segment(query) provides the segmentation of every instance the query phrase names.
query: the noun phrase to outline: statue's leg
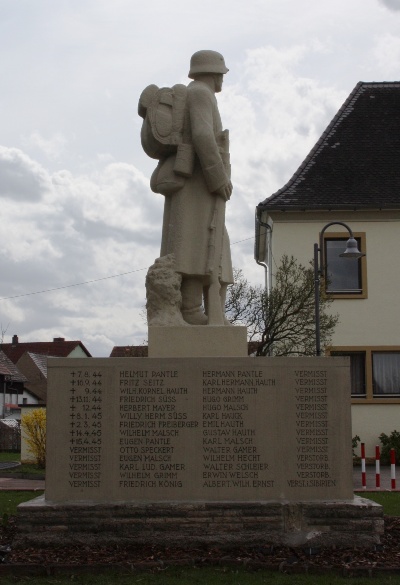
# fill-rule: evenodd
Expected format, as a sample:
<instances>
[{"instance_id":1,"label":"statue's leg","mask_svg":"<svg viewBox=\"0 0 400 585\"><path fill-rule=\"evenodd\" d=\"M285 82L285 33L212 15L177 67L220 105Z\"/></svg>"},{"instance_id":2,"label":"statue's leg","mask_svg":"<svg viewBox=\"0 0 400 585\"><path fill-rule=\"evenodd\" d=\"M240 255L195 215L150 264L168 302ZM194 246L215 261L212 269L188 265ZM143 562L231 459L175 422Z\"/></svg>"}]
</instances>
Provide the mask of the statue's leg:
<instances>
[{"instance_id":1,"label":"statue's leg","mask_svg":"<svg viewBox=\"0 0 400 585\"><path fill-rule=\"evenodd\" d=\"M203 288L203 279L200 277L187 277L183 276L181 288L182 298L182 316L186 322L192 325L207 325L208 320L202 308Z\"/></svg>"}]
</instances>

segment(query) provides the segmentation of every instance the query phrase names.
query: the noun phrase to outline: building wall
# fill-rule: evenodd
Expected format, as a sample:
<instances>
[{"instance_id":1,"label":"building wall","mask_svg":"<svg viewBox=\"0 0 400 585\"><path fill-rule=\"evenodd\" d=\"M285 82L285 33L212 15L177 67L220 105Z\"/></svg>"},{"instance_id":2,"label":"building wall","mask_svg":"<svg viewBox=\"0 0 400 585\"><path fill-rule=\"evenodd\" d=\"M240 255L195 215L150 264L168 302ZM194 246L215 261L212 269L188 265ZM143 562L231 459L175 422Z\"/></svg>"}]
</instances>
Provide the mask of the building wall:
<instances>
[{"instance_id":1,"label":"building wall","mask_svg":"<svg viewBox=\"0 0 400 585\"><path fill-rule=\"evenodd\" d=\"M358 435L362 441L366 446L366 457L375 457L375 446L380 445L379 436L382 433L389 435L395 430L400 431L399 417L400 411L400 405L386 404L378 404L374 405L366 404L352 404L351 410L352 412L352 437ZM358 448L358 454L360 454L360 445Z\"/></svg>"},{"instance_id":2,"label":"building wall","mask_svg":"<svg viewBox=\"0 0 400 585\"><path fill-rule=\"evenodd\" d=\"M313 259L313 245L318 242L320 230L330 221L345 221L354 232L366 232L366 252L368 299L338 299L332 305L332 312L340 314L340 320L336 328L333 340L333 345L368 345L372 346L385 345L400 345L400 294L400 272L397 268L398 264L398 244L400 232L400 213L379 212L366 214L361 219L357 213L340 214L329 214L293 214L289 213L271 214L273 219L272 252L274 260L277 264L283 254L293 255L306 266ZM333 226L325 232L343 232L346 237L347 231L340 226Z\"/></svg>"},{"instance_id":3,"label":"building wall","mask_svg":"<svg viewBox=\"0 0 400 585\"><path fill-rule=\"evenodd\" d=\"M33 405L37 405L39 401L38 400L38 399L29 392L25 390L22 395L23 396L19 396L18 403L19 404Z\"/></svg>"},{"instance_id":4,"label":"building wall","mask_svg":"<svg viewBox=\"0 0 400 585\"><path fill-rule=\"evenodd\" d=\"M398 268L398 244L400 232L400 212L359 212L332 213L271 213L273 228L271 243L271 251L274 263L278 264L283 254L293 255L306 266L313 258L313 245L319 241L319 233L328 222L335 221L344 221L355 232L366 232L367 299L335 299L330 310L341 315L333 337L333 345L382 348L388 346L400 348L400 272ZM389 434L394 430L400 430L400 399L393 397L364 401L353 398L352 405L353 436L358 435L366 445L368 455L373 457L375 445L380 443L378 437L382 432ZM348 232L340 226L334 225L326 230L325 234L343 231L345 238Z\"/></svg>"},{"instance_id":5,"label":"building wall","mask_svg":"<svg viewBox=\"0 0 400 585\"><path fill-rule=\"evenodd\" d=\"M82 357L86 358L88 357L81 347L77 346L68 356L68 358L82 358Z\"/></svg>"}]
</instances>

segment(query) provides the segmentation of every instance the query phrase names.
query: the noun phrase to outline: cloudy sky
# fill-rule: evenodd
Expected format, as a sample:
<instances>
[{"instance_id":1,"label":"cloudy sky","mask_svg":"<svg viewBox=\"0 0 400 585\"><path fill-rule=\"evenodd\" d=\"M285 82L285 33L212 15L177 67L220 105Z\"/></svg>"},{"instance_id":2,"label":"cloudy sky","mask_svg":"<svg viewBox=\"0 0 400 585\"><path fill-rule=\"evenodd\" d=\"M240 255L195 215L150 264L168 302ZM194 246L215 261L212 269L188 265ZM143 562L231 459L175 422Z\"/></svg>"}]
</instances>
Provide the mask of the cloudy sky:
<instances>
[{"instance_id":1,"label":"cloudy sky","mask_svg":"<svg viewBox=\"0 0 400 585\"><path fill-rule=\"evenodd\" d=\"M288 181L358 81L400 80L400 0L159 0L0 0L0 325L7 343L17 333L21 341L47 341L57 336L82 340L93 356L108 356L114 345L142 344L148 336L143 316L146 270L158 255L164 198L149 191L149 179L155 163L142 152L139 138L141 121L136 112L139 93L152 82L160 86L186 83L191 53L203 48L221 51L230 70L218 99L224 126L230 129L234 191L227 213L234 267L242 268L246 277L254 284L263 282L263 270L253 260L254 207Z\"/></svg>"}]
</instances>

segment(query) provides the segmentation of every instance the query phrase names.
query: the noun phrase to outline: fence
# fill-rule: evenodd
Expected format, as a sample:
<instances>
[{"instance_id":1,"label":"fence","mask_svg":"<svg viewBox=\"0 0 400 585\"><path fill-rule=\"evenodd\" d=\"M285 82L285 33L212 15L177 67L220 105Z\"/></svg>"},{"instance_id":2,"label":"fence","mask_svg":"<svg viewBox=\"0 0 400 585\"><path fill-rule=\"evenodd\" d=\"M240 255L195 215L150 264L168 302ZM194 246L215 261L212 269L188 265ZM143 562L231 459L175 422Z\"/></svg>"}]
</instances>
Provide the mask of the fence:
<instances>
[{"instance_id":1,"label":"fence","mask_svg":"<svg viewBox=\"0 0 400 585\"><path fill-rule=\"evenodd\" d=\"M381 484L380 447L377 445L375 448L375 488L379 490L381 488ZM390 485L392 491L396 490L396 456L395 449L392 448L390 451L390 476L391 480ZM361 466L362 486L363 490L367 490L366 458L365 449L365 443L361 443Z\"/></svg>"},{"instance_id":2,"label":"fence","mask_svg":"<svg viewBox=\"0 0 400 585\"><path fill-rule=\"evenodd\" d=\"M21 448L21 436L20 421L13 419L2 419L0 422L0 451L5 451L20 452Z\"/></svg>"}]
</instances>

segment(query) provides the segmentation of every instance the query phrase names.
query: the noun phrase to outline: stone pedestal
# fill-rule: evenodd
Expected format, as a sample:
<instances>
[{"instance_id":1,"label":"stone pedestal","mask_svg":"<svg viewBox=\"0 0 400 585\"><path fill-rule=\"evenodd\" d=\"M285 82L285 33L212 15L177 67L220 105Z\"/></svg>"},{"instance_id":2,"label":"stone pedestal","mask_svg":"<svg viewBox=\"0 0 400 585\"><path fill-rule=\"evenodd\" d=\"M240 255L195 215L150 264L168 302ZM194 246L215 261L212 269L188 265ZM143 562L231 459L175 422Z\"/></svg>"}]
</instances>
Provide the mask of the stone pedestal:
<instances>
[{"instance_id":1,"label":"stone pedestal","mask_svg":"<svg viewBox=\"0 0 400 585\"><path fill-rule=\"evenodd\" d=\"M78 544L87 545L107 545L150 544L169 547L175 545L188 548L202 544L228 546L248 546L272 544L294 546L313 546L372 547L379 542L379 535L383 533L382 507L373 502L359 497L346 501L290 502L283 501L235 502L196 502L188 503L172 502L96 504L81 502L54 505L41 498L19 505L19 531L14 546L27 547L34 545L45 546Z\"/></svg>"},{"instance_id":2,"label":"stone pedestal","mask_svg":"<svg viewBox=\"0 0 400 585\"><path fill-rule=\"evenodd\" d=\"M155 358L166 357L170 358L179 357L247 357L247 328L240 326L213 326L161 327L151 326L148 331L149 337L148 341L149 345L149 357Z\"/></svg>"},{"instance_id":3,"label":"stone pedestal","mask_svg":"<svg viewBox=\"0 0 400 585\"><path fill-rule=\"evenodd\" d=\"M45 499L19 506L21 537L33 541L86 538L88 532L93 542L123 539L140 542L168 542L183 536L186 544L205 542L290 543L294 546L312 542L347 546L358 532L362 533L364 545L377 543L382 525L382 508L353 497L349 373L348 358L251 358L247 357L151 358L51 359L48 365L47 473Z\"/></svg>"}]
</instances>

